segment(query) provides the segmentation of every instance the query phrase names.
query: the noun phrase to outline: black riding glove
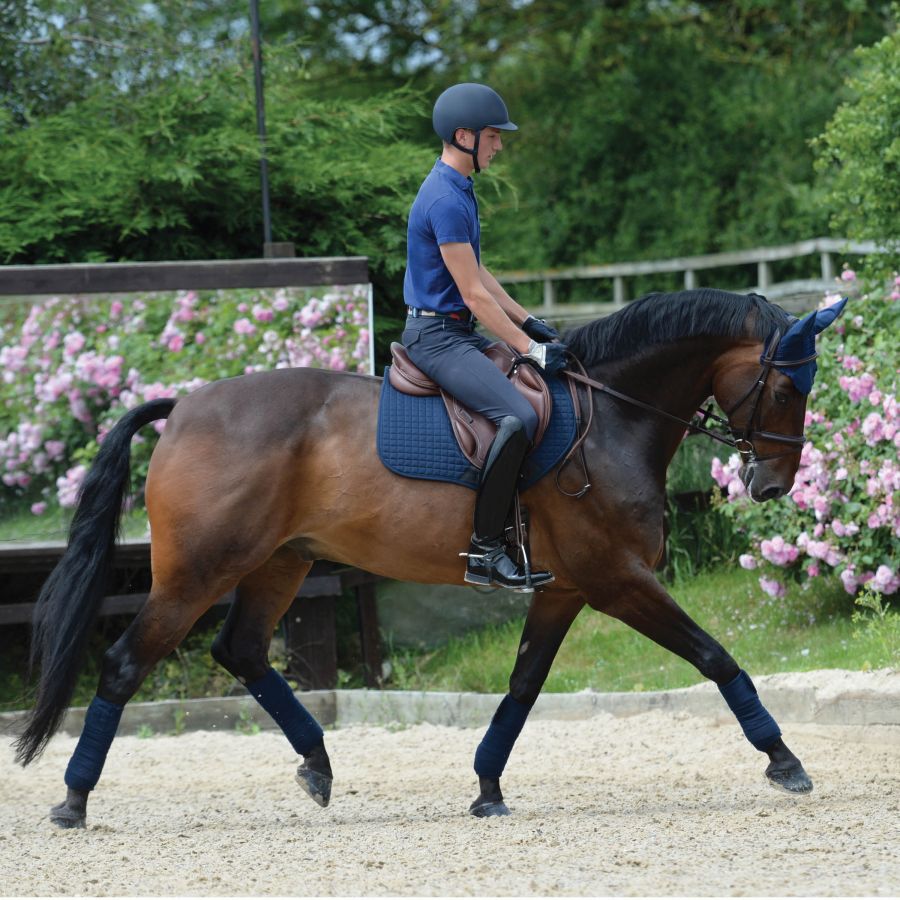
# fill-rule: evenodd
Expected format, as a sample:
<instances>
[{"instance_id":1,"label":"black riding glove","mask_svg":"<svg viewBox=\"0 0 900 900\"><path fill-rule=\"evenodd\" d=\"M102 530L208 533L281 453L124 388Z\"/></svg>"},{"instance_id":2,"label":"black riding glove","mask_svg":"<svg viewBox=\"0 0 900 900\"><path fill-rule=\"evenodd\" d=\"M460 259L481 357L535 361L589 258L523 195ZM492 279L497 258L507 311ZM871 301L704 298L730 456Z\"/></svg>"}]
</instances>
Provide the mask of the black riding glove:
<instances>
[{"instance_id":1,"label":"black riding glove","mask_svg":"<svg viewBox=\"0 0 900 900\"><path fill-rule=\"evenodd\" d=\"M539 343L532 340L525 357L536 362L547 376L556 375L566 367L568 348L563 343Z\"/></svg>"},{"instance_id":2,"label":"black riding glove","mask_svg":"<svg viewBox=\"0 0 900 900\"><path fill-rule=\"evenodd\" d=\"M542 319L538 319L531 315L529 315L522 324L522 329L528 337L538 342L547 342L558 340L560 336L556 329L549 325Z\"/></svg>"}]
</instances>

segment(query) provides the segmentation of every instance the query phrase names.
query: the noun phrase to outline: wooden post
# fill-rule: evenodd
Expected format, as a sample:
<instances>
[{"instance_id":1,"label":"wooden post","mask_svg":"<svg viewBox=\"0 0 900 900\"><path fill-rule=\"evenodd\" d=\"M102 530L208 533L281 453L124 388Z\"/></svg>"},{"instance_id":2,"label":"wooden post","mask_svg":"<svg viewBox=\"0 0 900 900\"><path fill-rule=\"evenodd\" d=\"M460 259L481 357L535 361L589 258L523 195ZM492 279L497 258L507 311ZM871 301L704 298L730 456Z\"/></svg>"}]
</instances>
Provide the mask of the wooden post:
<instances>
[{"instance_id":1,"label":"wooden post","mask_svg":"<svg viewBox=\"0 0 900 900\"><path fill-rule=\"evenodd\" d=\"M335 612L335 596L302 596L295 599L285 618L287 634L288 676L297 681L302 690L331 689L337 687L337 666Z\"/></svg>"},{"instance_id":2,"label":"wooden post","mask_svg":"<svg viewBox=\"0 0 900 900\"><path fill-rule=\"evenodd\" d=\"M830 254L826 252L820 253L822 279L825 281L831 281L835 278L834 269L832 258Z\"/></svg>"},{"instance_id":3,"label":"wooden post","mask_svg":"<svg viewBox=\"0 0 900 900\"><path fill-rule=\"evenodd\" d=\"M614 304L621 307L625 305L627 301L627 290L623 276L614 276L613 281L613 294Z\"/></svg>"},{"instance_id":4,"label":"wooden post","mask_svg":"<svg viewBox=\"0 0 900 900\"><path fill-rule=\"evenodd\" d=\"M695 289L697 286L696 272L691 269L686 269L684 275L684 283L685 289L690 290Z\"/></svg>"},{"instance_id":5,"label":"wooden post","mask_svg":"<svg viewBox=\"0 0 900 900\"><path fill-rule=\"evenodd\" d=\"M553 282L546 278L543 282L543 303L545 311L549 312L555 305L555 291Z\"/></svg>"},{"instance_id":6,"label":"wooden post","mask_svg":"<svg viewBox=\"0 0 900 900\"><path fill-rule=\"evenodd\" d=\"M367 582L357 586L356 591L361 645L365 685L371 688L380 688L382 684L382 657L380 635L378 622L375 583Z\"/></svg>"},{"instance_id":7,"label":"wooden post","mask_svg":"<svg viewBox=\"0 0 900 900\"><path fill-rule=\"evenodd\" d=\"M264 258L295 258L295 244L292 242L266 242L264 245Z\"/></svg>"},{"instance_id":8,"label":"wooden post","mask_svg":"<svg viewBox=\"0 0 900 900\"><path fill-rule=\"evenodd\" d=\"M757 286L762 289L766 288L771 282L771 263L764 261L759 261L757 264Z\"/></svg>"}]
</instances>

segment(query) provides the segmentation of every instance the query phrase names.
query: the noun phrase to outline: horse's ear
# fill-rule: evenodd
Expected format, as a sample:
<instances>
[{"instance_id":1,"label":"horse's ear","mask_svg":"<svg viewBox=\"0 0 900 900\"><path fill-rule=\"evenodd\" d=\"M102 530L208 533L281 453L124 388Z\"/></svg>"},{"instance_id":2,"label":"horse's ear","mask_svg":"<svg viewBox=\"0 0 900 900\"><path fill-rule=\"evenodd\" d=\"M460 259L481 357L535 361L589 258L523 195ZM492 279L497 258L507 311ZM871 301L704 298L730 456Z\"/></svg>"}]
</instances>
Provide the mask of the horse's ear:
<instances>
[{"instance_id":1,"label":"horse's ear","mask_svg":"<svg viewBox=\"0 0 900 900\"><path fill-rule=\"evenodd\" d=\"M805 358L815 353L816 318L818 313L812 312L802 319L796 320L782 337L774 357L776 361L786 361Z\"/></svg>"},{"instance_id":2,"label":"horse's ear","mask_svg":"<svg viewBox=\"0 0 900 900\"><path fill-rule=\"evenodd\" d=\"M816 311L815 316L816 327L814 333L819 334L839 317L848 301L849 297L844 297L843 299L824 309Z\"/></svg>"},{"instance_id":3,"label":"horse's ear","mask_svg":"<svg viewBox=\"0 0 900 900\"><path fill-rule=\"evenodd\" d=\"M774 358L775 367L790 378L801 393L808 394L811 390L817 368L814 358L816 351L816 335L832 324L842 311L847 302L847 297L826 309L814 311L802 319L795 321L781 339ZM791 361L807 359L806 363L791 365Z\"/></svg>"}]
</instances>

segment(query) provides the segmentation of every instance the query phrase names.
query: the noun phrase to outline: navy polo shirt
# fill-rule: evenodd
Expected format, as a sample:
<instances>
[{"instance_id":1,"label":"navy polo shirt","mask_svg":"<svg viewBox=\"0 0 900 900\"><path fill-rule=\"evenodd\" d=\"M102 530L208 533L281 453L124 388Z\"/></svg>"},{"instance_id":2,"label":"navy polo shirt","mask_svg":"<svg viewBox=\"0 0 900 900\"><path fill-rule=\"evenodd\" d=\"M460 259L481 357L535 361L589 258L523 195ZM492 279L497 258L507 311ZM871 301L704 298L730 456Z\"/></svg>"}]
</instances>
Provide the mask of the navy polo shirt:
<instances>
[{"instance_id":1,"label":"navy polo shirt","mask_svg":"<svg viewBox=\"0 0 900 900\"><path fill-rule=\"evenodd\" d=\"M404 282L404 299L408 306L444 313L465 309L465 303L440 253L440 245L450 243L470 243L480 264L480 225L473 181L438 159L420 188L410 210L408 225L407 266Z\"/></svg>"}]
</instances>

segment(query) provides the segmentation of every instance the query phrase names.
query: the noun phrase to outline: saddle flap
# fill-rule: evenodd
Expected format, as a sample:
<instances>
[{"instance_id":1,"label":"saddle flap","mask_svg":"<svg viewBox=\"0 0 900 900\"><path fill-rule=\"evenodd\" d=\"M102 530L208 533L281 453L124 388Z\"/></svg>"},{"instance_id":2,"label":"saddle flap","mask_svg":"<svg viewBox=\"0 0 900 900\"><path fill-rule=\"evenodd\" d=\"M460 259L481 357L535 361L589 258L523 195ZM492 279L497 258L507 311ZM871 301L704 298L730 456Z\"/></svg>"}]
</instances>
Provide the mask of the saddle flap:
<instances>
[{"instance_id":1,"label":"saddle flap","mask_svg":"<svg viewBox=\"0 0 900 900\"><path fill-rule=\"evenodd\" d=\"M514 369L517 353L504 342L496 342L486 349L485 354L510 380L514 386L530 403L539 418L533 441L535 447L539 444L548 426L552 412L552 395L546 382L531 365L523 364ZM466 408L457 400L441 390L453 430L461 450L469 461L478 468L482 468L489 448L496 434L497 426L482 415Z\"/></svg>"}]
</instances>

